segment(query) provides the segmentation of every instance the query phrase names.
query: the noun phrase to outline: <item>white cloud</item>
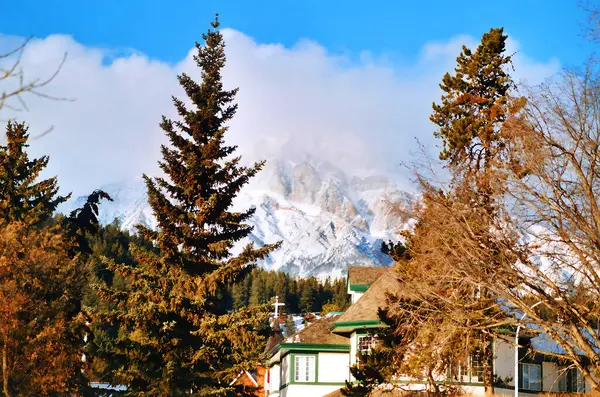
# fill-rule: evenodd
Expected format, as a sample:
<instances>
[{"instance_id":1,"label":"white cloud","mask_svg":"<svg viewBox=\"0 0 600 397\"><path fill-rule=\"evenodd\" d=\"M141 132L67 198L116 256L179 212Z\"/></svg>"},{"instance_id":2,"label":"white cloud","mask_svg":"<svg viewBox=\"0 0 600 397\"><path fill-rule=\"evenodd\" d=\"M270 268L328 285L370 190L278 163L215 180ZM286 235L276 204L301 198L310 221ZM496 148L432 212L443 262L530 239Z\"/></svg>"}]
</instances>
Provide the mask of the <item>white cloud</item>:
<instances>
[{"instance_id":1,"label":"white cloud","mask_svg":"<svg viewBox=\"0 0 600 397\"><path fill-rule=\"evenodd\" d=\"M435 145L428 119L432 102L439 99L439 82L443 73L452 69L462 43L475 47L477 40L464 36L424 45L417 61L399 66L368 53L360 54L358 62L341 55L331 53L313 41L302 41L290 49L278 44L261 44L235 30L225 30L228 63L224 73L226 85L240 87L238 113L231 126L229 141L240 145L241 153L248 159L277 154L281 144L309 152L355 172L384 172L401 179L404 169L398 165L416 150L415 137L429 145ZM88 48L63 35L54 35L30 43L23 60L23 67L29 76L47 76L59 62L64 52L68 52L68 59L61 72L45 92L52 95L74 98L75 101L54 102L31 96L26 98L29 111L15 114L3 109L2 119L15 116L28 122L33 136L54 125L52 133L31 142L34 155L47 154L51 156L49 172L58 175L63 190L83 194L104 184L156 172L160 145L165 140L158 126L162 114L174 116L170 98L172 94L183 96L175 78L182 70L198 78L199 73L192 59L193 50L179 63L171 65L134 52L122 54L110 49ZM534 83L554 73L560 67L556 60L536 61L517 51L515 63L517 77ZM0 36L0 50L15 42L14 37ZM511 41L509 47L518 50L518 43Z\"/></svg>"}]
</instances>

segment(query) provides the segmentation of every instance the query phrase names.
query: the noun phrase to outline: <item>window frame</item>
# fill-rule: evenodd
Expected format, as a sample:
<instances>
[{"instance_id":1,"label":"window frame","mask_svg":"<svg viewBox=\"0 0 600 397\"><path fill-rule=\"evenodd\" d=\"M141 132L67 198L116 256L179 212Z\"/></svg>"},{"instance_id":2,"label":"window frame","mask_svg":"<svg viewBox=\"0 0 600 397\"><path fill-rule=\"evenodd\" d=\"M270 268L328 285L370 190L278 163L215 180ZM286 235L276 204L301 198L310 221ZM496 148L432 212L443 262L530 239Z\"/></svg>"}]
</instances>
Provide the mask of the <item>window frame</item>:
<instances>
[{"instance_id":1,"label":"window frame","mask_svg":"<svg viewBox=\"0 0 600 397\"><path fill-rule=\"evenodd\" d=\"M376 335L366 334L359 334L361 335L357 335L357 344L356 348L357 354L370 354L371 351L378 341L378 337ZM361 349L361 339L370 339L369 347L365 349Z\"/></svg>"},{"instance_id":2,"label":"window frame","mask_svg":"<svg viewBox=\"0 0 600 397\"><path fill-rule=\"evenodd\" d=\"M586 389L586 383L585 378L582 373L580 369L576 367L572 367L567 369L564 374L566 382L566 392L571 393L585 393Z\"/></svg>"},{"instance_id":3,"label":"window frame","mask_svg":"<svg viewBox=\"0 0 600 397\"><path fill-rule=\"evenodd\" d=\"M521 385L519 387L524 390L537 391L542 391L543 387L543 380L542 365L538 363L519 363L520 376L520 381ZM536 383L531 381L531 368L535 367L538 370L539 376ZM533 388L530 386L538 384L539 388ZM527 368L527 385L526 382L526 370Z\"/></svg>"},{"instance_id":4,"label":"window frame","mask_svg":"<svg viewBox=\"0 0 600 397\"><path fill-rule=\"evenodd\" d=\"M299 383L303 384L308 383L314 383L318 382L317 377L317 367L318 369L317 359L318 359L316 354L310 354L300 353L298 354L293 354L292 357L293 368L293 372L290 377L293 383ZM304 358L305 360L305 367L307 371L306 378L301 377L299 378L296 376L299 375L299 368L300 368L298 360ZM310 361L312 361L312 367L311 369Z\"/></svg>"},{"instance_id":5,"label":"window frame","mask_svg":"<svg viewBox=\"0 0 600 397\"><path fill-rule=\"evenodd\" d=\"M559 367L560 375L558 379L558 392L565 393L573 393L584 394L586 391L586 381L580 369L575 367Z\"/></svg>"},{"instance_id":6,"label":"window frame","mask_svg":"<svg viewBox=\"0 0 600 397\"><path fill-rule=\"evenodd\" d=\"M478 348L460 362L457 361L450 365L447 374L447 378L452 381L462 384L483 384L483 378L485 366L484 363L484 357Z\"/></svg>"}]
</instances>

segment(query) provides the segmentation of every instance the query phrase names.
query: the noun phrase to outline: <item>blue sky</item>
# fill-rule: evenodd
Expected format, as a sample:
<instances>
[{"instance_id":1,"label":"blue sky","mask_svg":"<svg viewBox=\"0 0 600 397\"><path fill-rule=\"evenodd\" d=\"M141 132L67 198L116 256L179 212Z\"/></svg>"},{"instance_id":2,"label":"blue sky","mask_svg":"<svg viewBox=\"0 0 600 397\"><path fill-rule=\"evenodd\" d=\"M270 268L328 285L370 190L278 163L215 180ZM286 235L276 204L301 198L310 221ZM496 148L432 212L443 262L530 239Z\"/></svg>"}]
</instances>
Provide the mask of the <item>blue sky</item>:
<instances>
[{"instance_id":1,"label":"blue sky","mask_svg":"<svg viewBox=\"0 0 600 397\"><path fill-rule=\"evenodd\" d=\"M59 175L62 187L79 194L106 184L155 172L159 145L165 138L158 125L161 115L175 117L170 95L182 95L175 76L182 71L199 78L198 70L191 58L194 42L200 39L216 12L220 13L227 45L228 62L224 74L225 84L241 88L237 98L239 109L228 136L246 159L301 158L307 154L325 160L353 174L384 175L400 181L406 188L410 176L401 164L412 161L420 141L434 157L439 150L429 118L432 102L440 100L439 82L444 73L452 70L463 43L474 48L483 33L493 27L504 26L510 37L509 51L516 51L514 79L535 84L555 74L562 67L579 65L597 45L582 38L587 16L574 0L481 2L467 1L292 1L120 0L84 1L65 0L45 1L24 0L3 3L0 15L0 53L31 35L37 38L26 50L21 65L31 79L51 75L64 53L68 54L66 65L44 93L75 99L64 103L28 96L26 112L0 114L0 120L13 116L30 123L32 136L53 126L53 133L31 144L35 155L50 154L49 173Z\"/></svg>"},{"instance_id":2,"label":"blue sky","mask_svg":"<svg viewBox=\"0 0 600 397\"><path fill-rule=\"evenodd\" d=\"M311 38L333 52L356 54L365 50L410 61L416 57L423 43L462 34L478 37L489 28L502 26L521 42L521 49L531 56L540 59L556 57L564 64L577 63L589 53L590 47L580 36L585 26L586 15L575 0L449 1L445 0L415 1L398 0L344 1L303 0L299 1L266 0L258 1L220 1L186 0L179 1L151 0L113 0L91 1L69 0L54 1L28 0L5 2L0 13L0 31L5 34L42 37L57 33L69 34L85 45L122 49L136 49L152 57L171 62L181 59L194 41L198 39L215 12L220 12L224 26L233 28L253 37L259 42L275 42L290 46L302 38Z\"/></svg>"}]
</instances>

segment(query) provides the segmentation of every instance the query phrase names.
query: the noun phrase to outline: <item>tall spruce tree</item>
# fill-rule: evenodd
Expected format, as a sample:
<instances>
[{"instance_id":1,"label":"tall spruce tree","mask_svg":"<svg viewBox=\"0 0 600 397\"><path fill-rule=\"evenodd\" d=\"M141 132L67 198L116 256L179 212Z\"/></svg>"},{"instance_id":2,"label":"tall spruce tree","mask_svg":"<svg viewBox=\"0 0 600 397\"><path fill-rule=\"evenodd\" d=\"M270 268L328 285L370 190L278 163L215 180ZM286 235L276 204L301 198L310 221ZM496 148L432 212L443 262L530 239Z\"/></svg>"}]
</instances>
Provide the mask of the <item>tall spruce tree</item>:
<instances>
[{"instance_id":1,"label":"tall spruce tree","mask_svg":"<svg viewBox=\"0 0 600 397\"><path fill-rule=\"evenodd\" d=\"M47 165L49 160L47 156L36 159L30 160L26 152L29 137L28 128L24 123L9 121L6 127L6 144L0 146L0 221L8 222L22 221L29 225L36 225L50 218L58 205L69 198L58 195L58 187L56 177L38 181L40 173Z\"/></svg>"},{"instance_id":2,"label":"tall spruce tree","mask_svg":"<svg viewBox=\"0 0 600 397\"><path fill-rule=\"evenodd\" d=\"M236 113L237 105L232 104L238 89L228 90L223 89L221 73L226 61L223 41L217 18L203 37L205 44L196 44L198 52L194 58L202 73L202 81L198 83L184 73L178 78L191 103L191 107L182 100L172 98L181 120L173 121L164 117L161 126L170 141L170 146L162 146L162 159L159 163L167 178L145 178L149 200L159 227L155 231L141 226L137 228L148 240L156 242L154 250L132 245L132 251L138 263L137 267L111 264L112 268L127 280L129 287L126 291L105 289L102 294L119 305L110 317L128 330L110 349L124 360L122 366L113 372L112 381L128 385L128 395L157 397L196 396L244 396L250 391L229 384L237 374L254 366L266 335L267 307L258 307L227 313L221 299L227 286L238 282L251 271L256 261L265 257L279 245L273 244L257 248L251 242L236 256L231 251L235 243L249 236L253 228L246 223L254 213L254 208L241 212L229 211L233 200L241 189L263 166L263 161L247 168L240 165L240 157L232 157L236 147L223 143L228 123Z\"/></svg>"},{"instance_id":3,"label":"tall spruce tree","mask_svg":"<svg viewBox=\"0 0 600 397\"><path fill-rule=\"evenodd\" d=\"M483 205L488 205L492 180L491 172L496 161L501 160L505 146L501 126L512 110L521 103L510 96L510 92L515 86L508 69L512 64L512 57L505 53L507 36L503 33L503 28L495 28L484 34L480 44L474 52L465 46L458 57L454 75L446 73L440 86L443 92L440 104L433 103L433 112L429 119L439 127L434 136L442 139L443 147L439 159L446 160L453 173L460 175L469 188L476 188L483 200Z\"/></svg>"}]
</instances>

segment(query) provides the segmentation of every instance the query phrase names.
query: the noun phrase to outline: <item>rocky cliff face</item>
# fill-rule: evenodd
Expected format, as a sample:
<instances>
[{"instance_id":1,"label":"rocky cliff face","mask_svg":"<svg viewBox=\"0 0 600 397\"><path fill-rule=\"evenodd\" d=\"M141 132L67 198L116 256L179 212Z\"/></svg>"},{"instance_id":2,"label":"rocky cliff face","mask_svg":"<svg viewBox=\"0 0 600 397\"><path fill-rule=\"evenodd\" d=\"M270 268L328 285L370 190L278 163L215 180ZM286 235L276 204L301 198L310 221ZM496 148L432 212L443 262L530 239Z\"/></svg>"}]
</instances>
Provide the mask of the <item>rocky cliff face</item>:
<instances>
[{"instance_id":1,"label":"rocky cliff face","mask_svg":"<svg viewBox=\"0 0 600 397\"><path fill-rule=\"evenodd\" d=\"M380 176L360 177L349 175L327 162L318 161L306 156L299 159L273 159L267 162L265 169L244 189L233 206L239 208L256 207L256 213L251 223L255 227L251 238L258 244L282 240L282 247L260 265L266 268L277 270L300 276L339 277L344 275L348 266L386 266L391 263L390 258L380 252L381 242L397 238L397 231L405 226L393 212L394 208L410 206L414 199L411 195L402 191L388 179ZM103 223L109 223L118 218L123 228L131 230L139 222L155 228L155 222L146 200L145 185L140 181L108 185L103 188L114 198L115 202L102 204L100 217ZM70 209L79 205L86 199L82 197L72 201Z\"/></svg>"}]
</instances>

